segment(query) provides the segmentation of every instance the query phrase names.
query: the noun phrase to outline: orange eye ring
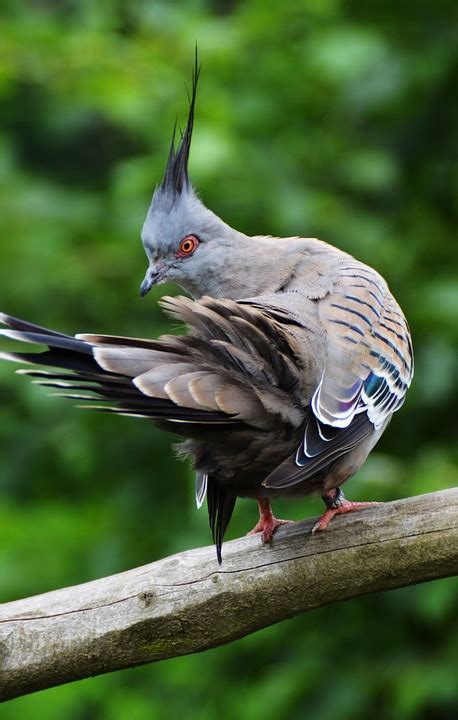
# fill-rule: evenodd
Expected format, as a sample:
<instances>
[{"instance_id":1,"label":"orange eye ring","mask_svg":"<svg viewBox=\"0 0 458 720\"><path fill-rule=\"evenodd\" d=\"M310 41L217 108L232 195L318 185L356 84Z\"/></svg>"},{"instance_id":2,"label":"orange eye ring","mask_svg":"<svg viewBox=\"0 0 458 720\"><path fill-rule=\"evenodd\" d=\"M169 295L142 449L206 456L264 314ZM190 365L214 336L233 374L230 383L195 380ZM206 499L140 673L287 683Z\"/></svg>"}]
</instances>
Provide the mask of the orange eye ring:
<instances>
[{"instance_id":1,"label":"orange eye ring","mask_svg":"<svg viewBox=\"0 0 458 720\"><path fill-rule=\"evenodd\" d=\"M191 255L196 249L199 243L197 237L193 235L189 235L182 239L179 245L179 249L176 256L183 257L187 257Z\"/></svg>"}]
</instances>

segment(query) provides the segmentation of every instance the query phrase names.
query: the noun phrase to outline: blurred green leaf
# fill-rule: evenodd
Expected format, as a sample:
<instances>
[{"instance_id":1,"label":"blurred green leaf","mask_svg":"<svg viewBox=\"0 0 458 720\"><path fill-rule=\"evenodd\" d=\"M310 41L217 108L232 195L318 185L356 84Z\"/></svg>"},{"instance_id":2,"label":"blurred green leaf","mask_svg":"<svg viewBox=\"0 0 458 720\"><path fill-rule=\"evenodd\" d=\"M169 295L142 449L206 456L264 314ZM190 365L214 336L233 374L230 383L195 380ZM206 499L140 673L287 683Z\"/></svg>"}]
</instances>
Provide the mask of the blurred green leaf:
<instances>
[{"instance_id":1,"label":"blurred green leaf","mask_svg":"<svg viewBox=\"0 0 458 720\"><path fill-rule=\"evenodd\" d=\"M203 63L190 172L204 201L228 222L248 233L318 236L376 267L388 280L411 322L416 356L416 376L406 404L347 491L352 499L390 499L456 485L458 477L456 442L457 258L456 250L458 110L456 88L456 1L410 4L311 0L229 2L225 0L195 0L185 3L156 0L46 3L6 0L0 18L0 297L2 310L71 332L90 330L155 337L171 328L156 304L163 287L140 303L137 291L147 263L138 237L154 186L161 179L175 116L182 125L195 41ZM25 697L2 707L1 718L121 720L125 718L282 720L286 718L357 720L446 720L456 716L457 583L450 579L324 608L206 653L97 678ZM83 413L29 384L4 363L0 367L0 593L4 601L114 573L210 541L205 512L194 510L192 472L174 458L169 439L146 422ZM320 499L277 503L278 514L298 519L321 511ZM240 500L229 535L234 538L255 523L256 506Z\"/></svg>"}]
</instances>

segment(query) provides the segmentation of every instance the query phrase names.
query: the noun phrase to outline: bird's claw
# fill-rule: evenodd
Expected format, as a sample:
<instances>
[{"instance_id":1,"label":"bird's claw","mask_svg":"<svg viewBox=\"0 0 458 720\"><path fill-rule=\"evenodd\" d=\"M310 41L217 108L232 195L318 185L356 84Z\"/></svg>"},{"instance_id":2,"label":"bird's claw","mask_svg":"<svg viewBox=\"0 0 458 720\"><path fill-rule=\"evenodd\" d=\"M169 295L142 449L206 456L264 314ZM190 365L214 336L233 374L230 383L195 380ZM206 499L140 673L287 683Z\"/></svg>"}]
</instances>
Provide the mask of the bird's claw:
<instances>
[{"instance_id":1,"label":"bird's claw","mask_svg":"<svg viewBox=\"0 0 458 720\"><path fill-rule=\"evenodd\" d=\"M352 502L342 498L340 501L340 505L336 507L330 507L325 511L311 530L312 536L318 532L326 531L331 521L336 515L345 514L374 506L383 505L383 502Z\"/></svg>"},{"instance_id":2,"label":"bird's claw","mask_svg":"<svg viewBox=\"0 0 458 720\"><path fill-rule=\"evenodd\" d=\"M272 540L274 534L278 527L293 523L293 521L287 520L279 519L272 515L271 518L261 518L252 530L246 534L248 536L261 533L261 539L263 544L269 544Z\"/></svg>"}]
</instances>

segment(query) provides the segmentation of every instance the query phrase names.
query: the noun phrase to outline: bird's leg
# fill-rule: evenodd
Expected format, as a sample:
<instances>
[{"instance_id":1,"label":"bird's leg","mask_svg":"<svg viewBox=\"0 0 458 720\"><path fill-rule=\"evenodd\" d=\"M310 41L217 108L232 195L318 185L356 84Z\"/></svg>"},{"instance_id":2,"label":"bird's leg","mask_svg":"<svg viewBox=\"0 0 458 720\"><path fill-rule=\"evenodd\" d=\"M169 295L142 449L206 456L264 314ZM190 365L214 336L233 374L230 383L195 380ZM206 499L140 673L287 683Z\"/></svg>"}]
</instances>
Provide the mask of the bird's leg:
<instances>
[{"instance_id":1,"label":"bird's leg","mask_svg":"<svg viewBox=\"0 0 458 720\"><path fill-rule=\"evenodd\" d=\"M342 490L338 487L324 494L322 498L326 505L327 509L312 529L312 534L317 532L326 530L330 522L335 515L344 514L374 506L384 504L380 502L351 502L346 499Z\"/></svg>"},{"instance_id":2,"label":"bird's leg","mask_svg":"<svg viewBox=\"0 0 458 720\"><path fill-rule=\"evenodd\" d=\"M294 521L278 519L273 515L269 498L263 498L258 500L259 512L259 521L251 531L246 535L253 535L258 533L262 533L262 540L263 544L270 543L274 533L279 526L289 524Z\"/></svg>"}]
</instances>

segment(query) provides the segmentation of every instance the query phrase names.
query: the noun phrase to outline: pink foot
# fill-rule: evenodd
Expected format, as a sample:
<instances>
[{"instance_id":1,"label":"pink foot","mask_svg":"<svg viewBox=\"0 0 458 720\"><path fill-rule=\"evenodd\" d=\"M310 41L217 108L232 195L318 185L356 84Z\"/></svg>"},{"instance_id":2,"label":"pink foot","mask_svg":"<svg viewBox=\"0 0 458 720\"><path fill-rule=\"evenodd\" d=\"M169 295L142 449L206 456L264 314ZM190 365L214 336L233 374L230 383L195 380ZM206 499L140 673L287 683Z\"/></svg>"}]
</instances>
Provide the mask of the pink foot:
<instances>
[{"instance_id":1,"label":"pink foot","mask_svg":"<svg viewBox=\"0 0 458 720\"><path fill-rule=\"evenodd\" d=\"M263 544L271 543L273 535L277 528L283 525L291 524L293 521L278 519L273 515L271 508L269 499L259 499L258 501L260 517L259 521L251 531L246 535L252 535L260 533Z\"/></svg>"},{"instance_id":2,"label":"pink foot","mask_svg":"<svg viewBox=\"0 0 458 720\"><path fill-rule=\"evenodd\" d=\"M312 534L327 530L329 524L336 515L344 514L383 504L382 502L351 502L346 500L341 489L337 487L336 491L332 491L322 497L328 506L328 509L326 510L312 529Z\"/></svg>"}]
</instances>

